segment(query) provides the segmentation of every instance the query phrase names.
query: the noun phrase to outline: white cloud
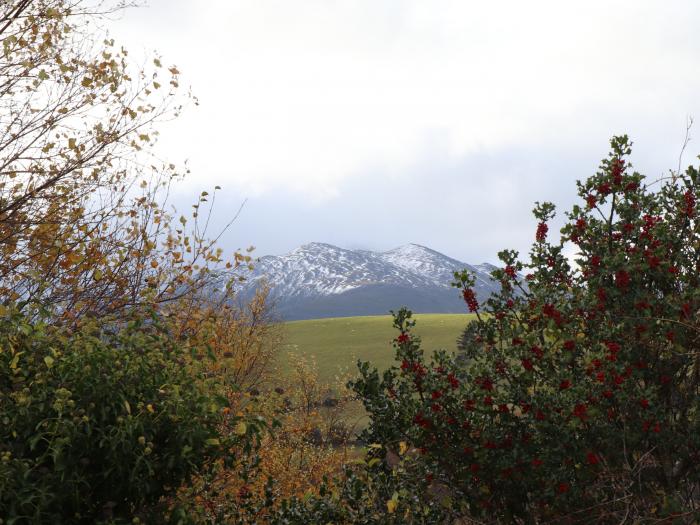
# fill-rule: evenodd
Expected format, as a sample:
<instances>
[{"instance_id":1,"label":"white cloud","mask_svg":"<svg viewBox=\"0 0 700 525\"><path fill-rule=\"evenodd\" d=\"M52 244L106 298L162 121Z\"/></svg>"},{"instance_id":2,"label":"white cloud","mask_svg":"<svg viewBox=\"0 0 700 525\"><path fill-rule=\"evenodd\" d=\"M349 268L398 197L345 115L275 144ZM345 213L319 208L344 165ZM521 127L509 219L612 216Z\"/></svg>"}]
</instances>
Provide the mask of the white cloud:
<instances>
[{"instance_id":1,"label":"white cloud","mask_svg":"<svg viewBox=\"0 0 700 525\"><path fill-rule=\"evenodd\" d=\"M633 164L652 177L676 165L687 115L700 115L700 67L700 34L696 31L700 2L634 0L577 2L502 0L493 2L425 0L150 0L150 7L130 11L112 30L131 50L159 50L166 63L176 63L202 103L179 120L162 126L161 154L176 162L189 157L192 175L175 198L184 209L194 193L217 184L225 188L217 209L223 224L245 196L251 199L225 243L230 247L258 244L261 253L281 253L310 240L385 250L407 242L419 242L468 261L494 260L497 249L513 247L526 254L535 228L529 213L533 200L551 200L565 210L575 197L574 180L593 173L611 135L627 131L635 142ZM685 160L692 160L695 143L691 143Z\"/></svg>"},{"instance_id":2,"label":"white cloud","mask_svg":"<svg viewBox=\"0 0 700 525\"><path fill-rule=\"evenodd\" d=\"M130 12L114 31L132 46L158 49L168 61L177 63L200 100L202 106L165 130L162 146L170 157L186 151L196 174L192 182L227 185L257 196L279 186L321 200L337 196L340 181L381 166L385 177L398 177L439 141L443 154L457 157L510 144L541 146L549 141L585 140L586 133L608 134L643 115L645 124L671 119L670 125L680 126L684 115L695 108L700 71L697 67L698 43L694 25L699 8L692 2L627 1L621 2L501 1L497 2L341 0L268 1L210 0L206 2L150 0L151 7Z\"/></svg>"}]
</instances>

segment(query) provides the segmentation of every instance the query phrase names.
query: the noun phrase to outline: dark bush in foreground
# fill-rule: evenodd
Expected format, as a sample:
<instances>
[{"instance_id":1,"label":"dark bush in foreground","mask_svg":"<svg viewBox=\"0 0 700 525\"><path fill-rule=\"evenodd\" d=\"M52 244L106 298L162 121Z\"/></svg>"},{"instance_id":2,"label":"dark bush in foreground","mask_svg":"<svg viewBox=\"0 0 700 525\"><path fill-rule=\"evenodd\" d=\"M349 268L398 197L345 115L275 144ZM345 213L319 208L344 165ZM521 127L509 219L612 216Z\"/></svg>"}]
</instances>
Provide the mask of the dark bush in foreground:
<instances>
[{"instance_id":1,"label":"dark bush in foreground","mask_svg":"<svg viewBox=\"0 0 700 525\"><path fill-rule=\"evenodd\" d=\"M221 452L218 430L222 421L223 402L206 382L194 380L185 352L154 326L134 322L114 334L88 328L69 334L38 324L31 324L19 313L8 310L0 318L0 514L6 523L94 523L101 520L129 519L182 483L198 467Z\"/></svg>"},{"instance_id":2,"label":"dark bush in foreground","mask_svg":"<svg viewBox=\"0 0 700 525\"><path fill-rule=\"evenodd\" d=\"M700 225L696 205L700 175L692 166L683 174L672 174L655 187L630 168L627 136L612 139L612 151L597 174L578 186L583 203L574 207L560 239L550 245L546 233L555 208L547 203L535 207L538 224L529 265L518 261L516 252L501 252L503 267L492 274L502 283L502 292L482 306L475 299L469 274L455 274L468 308L479 315L462 337L463 352L457 359L443 351L426 360L413 332L410 312L401 310L394 321L400 333L396 340L397 364L381 376L364 363L356 387L372 419L365 438L394 450L407 447L419 449L416 483L427 479L444 489L446 506L455 517L470 516L489 521L599 523L647 520L671 520L692 523L700 511L700 372L698 311L700 307ZM572 267L562 252L567 241L576 247L576 265ZM397 514L410 505L398 500ZM527 288L519 279L526 272Z\"/></svg>"}]
</instances>

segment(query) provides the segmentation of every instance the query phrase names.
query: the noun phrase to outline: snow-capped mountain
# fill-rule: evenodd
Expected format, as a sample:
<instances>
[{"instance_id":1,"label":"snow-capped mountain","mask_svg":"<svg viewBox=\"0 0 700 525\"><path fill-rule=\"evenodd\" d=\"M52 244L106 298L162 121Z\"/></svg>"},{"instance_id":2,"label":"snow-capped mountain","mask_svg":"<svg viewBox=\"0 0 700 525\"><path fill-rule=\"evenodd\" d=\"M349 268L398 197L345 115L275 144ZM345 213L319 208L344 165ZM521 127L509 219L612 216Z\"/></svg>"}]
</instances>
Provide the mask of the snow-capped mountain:
<instances>
[{"instance_id":1,"label":"snow-capped mountain","mask_svg":"<svg viewBox=\"0 0 700 525\"><path fill-rule=\"evenodd\" d=\"M284 319L289 320L328 317L385 314L404 305L417 312L448 313L461 313L466 311L457 289L451 287L453 272L467 268L476 274L477 282L474 290L482 301L498 288L488 274L495 268L490 264L469 265L422 246L411 244L385 252L376 252L364 250L349 250L322 243L311 243L302 246L285 255L260 257L238 294L243 297L250 296L263 280L269 284L277 313Z\"/></svg>"}]
</instances>

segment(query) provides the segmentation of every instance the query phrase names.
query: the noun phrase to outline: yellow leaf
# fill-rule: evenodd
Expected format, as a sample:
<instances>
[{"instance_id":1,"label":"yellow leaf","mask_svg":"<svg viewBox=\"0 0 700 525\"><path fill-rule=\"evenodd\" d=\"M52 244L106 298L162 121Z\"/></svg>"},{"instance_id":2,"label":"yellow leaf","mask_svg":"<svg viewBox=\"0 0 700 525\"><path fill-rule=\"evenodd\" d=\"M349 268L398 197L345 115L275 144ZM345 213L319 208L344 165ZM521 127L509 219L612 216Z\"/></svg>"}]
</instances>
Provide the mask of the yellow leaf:
<instances>
[{"instance_id":1,"label":"yellow leaf","mask_svg":"<svg viewBox=\"0 0 700 525\"><path fill-rule=\"evenodd\" d=\"M24 352L19 352L15 354L11 362L10 363L10 369L14 370L18 368L17 367L19 361L20 355Z\"/></svg>"},{"instance_id":2,"label":"yellow leaf","mask_svg":"<svg viewBox=\"0 0 700 525\"><path fill-rule=\"evenodd\" d=\"M54 363L54 359L50 356L45 356L44 359L44 361L46 365L48 368L52 368L52 367Z\"/></svg>"},{"instance_id":3,"label":"yellow leaf","mask_svg":"<svg viewBox=\"0 0 700 525\"><path fill-rule=\"evenodd\" d=\"M408 447L407 443L402 441L402 442L399 443L399 454L402 455L407 451Z\"/></svg>"},{"instance_id":4,"label":"yellow leaf","mask_svg":"<svg viewBox=\"0 0 700 525\"><path fill-rule=\"evenodd\" d=\"M391 500L387 500L386 504L388 513L390 514L394 513L398 505L397 501L393 499L389 499Z\"/></svg>"},{"instance_id":5,"label":"yellow leaf","mask_svg":"<svg viewBox=\"0 0 700 525\"><path fill-rule=\"evenodd\" d=\"M234 428L234 433L238 435L245 435L247 431L247 426L245 422L239 422Z\"/></svg>"}]
</instances>

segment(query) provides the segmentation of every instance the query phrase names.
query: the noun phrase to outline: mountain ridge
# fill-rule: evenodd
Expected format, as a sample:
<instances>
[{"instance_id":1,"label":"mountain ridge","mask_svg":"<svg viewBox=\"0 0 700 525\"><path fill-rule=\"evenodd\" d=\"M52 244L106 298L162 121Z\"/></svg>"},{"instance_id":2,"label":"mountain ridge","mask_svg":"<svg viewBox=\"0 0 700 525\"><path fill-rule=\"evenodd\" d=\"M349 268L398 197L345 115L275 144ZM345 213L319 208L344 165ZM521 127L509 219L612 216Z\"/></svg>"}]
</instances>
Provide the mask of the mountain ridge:
<instances>
[{"instance_id":1,"label":"mountain ridge","mask_svg":"<svg viewBox=\"0 0 700 525\"><path fill-rule=\"evenodd\" d=\"M266 255L257 260L251 273L239 290L239 296L250 297L261 284L266 283L270 286L271 299L279 316L284 320L295 320L331 317L385 314L404 305L419 313L464 313L466 308L456 289L451 286L454 272L467 268L476 276L475 292L482 301L499 288L488 273L496 267L487 263L472 266L424 246L412 243L383 252L345 249L327 243L313 242L303 245L284 255Z\"/></svg>"}]
</instances>

